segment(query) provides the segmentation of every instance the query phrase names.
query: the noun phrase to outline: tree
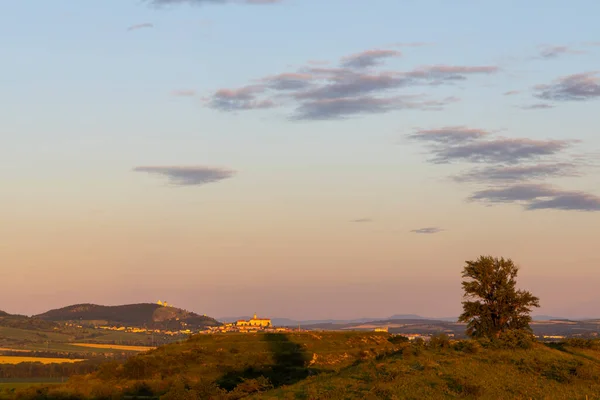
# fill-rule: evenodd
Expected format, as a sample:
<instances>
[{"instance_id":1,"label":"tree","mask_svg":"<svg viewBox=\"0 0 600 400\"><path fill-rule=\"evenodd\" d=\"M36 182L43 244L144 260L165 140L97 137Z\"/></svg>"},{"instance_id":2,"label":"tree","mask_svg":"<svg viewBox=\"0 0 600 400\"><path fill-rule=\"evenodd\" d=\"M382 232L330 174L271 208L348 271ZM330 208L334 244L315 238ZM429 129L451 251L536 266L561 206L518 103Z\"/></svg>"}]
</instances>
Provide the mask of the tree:
<instances>
[{"instance_id":1,"label":"tree","mask_svg":"<svg viewBox=\"0 0 600 400\"><path fill-rule=\"evenodd\" d=\"M459 318L459 322L467 322L467 334L472 337L479 337L498 338L502 332L513 330L526 330L531 331L529 324L531 320L530 313L533 307L539 307L539 299L531 294L530 292L516 289L516 279L519 268L515 265L511 259L497 258L489 256L482 256L474 261L467 261L462 274L463 279L462 286L464 291L463 312Z\"/></svg>"}]
</instances>

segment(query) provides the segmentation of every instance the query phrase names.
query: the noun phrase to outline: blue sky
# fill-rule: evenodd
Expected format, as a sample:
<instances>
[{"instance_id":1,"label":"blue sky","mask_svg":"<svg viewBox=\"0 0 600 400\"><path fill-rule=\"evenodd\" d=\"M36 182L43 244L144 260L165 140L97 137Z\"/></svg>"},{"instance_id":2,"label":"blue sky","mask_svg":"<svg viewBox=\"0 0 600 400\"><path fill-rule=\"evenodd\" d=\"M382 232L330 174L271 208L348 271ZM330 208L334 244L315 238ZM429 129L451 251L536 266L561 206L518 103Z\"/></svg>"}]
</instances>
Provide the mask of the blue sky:
<instances>
[{"instance_id":1,"label":"blue sky","mask_svg":"<svg viewBox=\"0 0 600 400\"><path fill-rule=\"evenodd\" d=\"M29 313L74 302L114 303L163 299L216 316L259 313L300 318L382 316L405 312L429 315L455 315L460 309L460 272L463 261L485 254L509 256L522 265L522 283L542 297L542 312L583 316L593 314L600 302L591 281L600 279L594 243L600 224L599 124L596 116L600 98L600 3L592 1L477 2L473 1L341 1L283 0L270 4L188 1L105 0L100 2L22 0L4 5L0 18L1 89L0 210L0 279L15 282L0 294L0 310ZM252 300L236 293L248 287L262 288ZM565 302L557 296L568 280L571 300ZM301 310L294 304L308 294L311 298Z\"/></svg>"}]
</instances>

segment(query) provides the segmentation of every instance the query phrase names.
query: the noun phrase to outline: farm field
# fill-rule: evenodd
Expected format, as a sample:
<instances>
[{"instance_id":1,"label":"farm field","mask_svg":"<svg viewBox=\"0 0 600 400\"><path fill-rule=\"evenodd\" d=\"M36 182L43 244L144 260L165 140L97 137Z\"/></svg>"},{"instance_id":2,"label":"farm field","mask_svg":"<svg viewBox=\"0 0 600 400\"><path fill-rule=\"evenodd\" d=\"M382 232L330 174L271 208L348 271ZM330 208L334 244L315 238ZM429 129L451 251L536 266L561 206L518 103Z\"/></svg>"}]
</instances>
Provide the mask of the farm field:
<instances>
[{"instance_id":1,"label":"farm field","mask_svg":"<svg viewBox=\"0 0 600 400\"><path fill-rule=\"evenodd\" d=\"M32 386L45 385L43 386L55 385L66 382L64 378L39 378L31 379L24 378L20 379L0 379L0 391L5 390L22 389L27 388Z\"/></svg>"},{"instance_id":2,"label":"farm field","mask_svg":"<svg viewBox=\"0 0 600 400\"><path fill-rule=\"evenodd\" d=\"M139 346L119 345L107 344L85 343L70 343L71 346L83 347L91 349L96 349L117 350L128 351L143 352L155 349L155 347L145 346Z\"/></svg>"},{"instance_id":3,"label":"farm field","mask_svg":"<svg viewBox=\"0 0 600 400\"><path fill-rule=\"evenodd\" d=\"M73 337L69 335L57 332L39 331L30 330L0 326L0 337L6 340L10 339L22 341L46 341L44 340L59 342L67 342L73 340Z\"/></svg>"},{"instance_id":4,"label":"farm field","mask_svg":"<svg viewBox=\"0 0 600 400\"><path fill-rule=\"evenodd\" d=\"M4 351L19 352L24 353L28 353L32 352L32 350L26 349L22 349L4 348L0 348L0 352Z\"/></svg>"},{"instance_id":5,"label":"farm field","mask_svg":"<svg viewBox=\"0 0 600 400\"><path fill-rule=\"evenodd\" d=\"M82 359L55 358L37 357L15 356L0 356L0 364L15 364L24 363L31 362L29 363L39 362L43 364L66 363L73 363L83 361Z\"/></svg>"}]
</instances>

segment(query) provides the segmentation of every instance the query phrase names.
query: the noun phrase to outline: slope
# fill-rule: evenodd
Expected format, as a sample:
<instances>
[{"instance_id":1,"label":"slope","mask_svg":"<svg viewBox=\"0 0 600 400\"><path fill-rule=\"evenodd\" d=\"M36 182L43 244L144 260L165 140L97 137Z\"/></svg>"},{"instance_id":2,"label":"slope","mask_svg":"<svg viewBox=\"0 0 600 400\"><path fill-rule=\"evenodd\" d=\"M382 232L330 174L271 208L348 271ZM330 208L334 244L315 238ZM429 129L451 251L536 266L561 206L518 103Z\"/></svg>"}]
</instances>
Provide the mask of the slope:
<instances>
[{"instance_id":1,"label":"slope","mask_svg":"<svg viewBox=\"0 0 600 400\"><path fill-rule=\"evenodd\" d=\"M182 343L172 344L132 358L123 364L106 364L93 374L71 380L65 385L22 393L22 400L41 392L52 398L121 398L127 395L135 395L166 399L189 398L238 399L243 398L266 399L294 398L299 399L425 399L476 398L487 399L510 398L518 399L541 398L563 399L582 398L597 399L600 392L600 348L592 342L564 343L550 347L537 343L530 349L502 350L482 347L478 342L466 341L451 342L442 338L434 340L429 344L401 342L384 333L325 332L321 333L198 335Z\"/></svg>"},{"instance_id":2,"label":"slope","mask_svg":"<svg viewBox=\"0 0 600 400\"><path fill-rule=\"evenodd\" d=\"M171 307L164 307L156 304L144 303L115 306L106 306L91 304L83 304L73 305L58 309L52 310L36 316L40 319L57 322L76 321L83 324L106 325L118 325L136 327L144 327L155 329L179 329L183 328L194 329L202 329L206 327L221 325L214 319L206 316L202 316L182 309Z\"/></svg>"}]
</instances>

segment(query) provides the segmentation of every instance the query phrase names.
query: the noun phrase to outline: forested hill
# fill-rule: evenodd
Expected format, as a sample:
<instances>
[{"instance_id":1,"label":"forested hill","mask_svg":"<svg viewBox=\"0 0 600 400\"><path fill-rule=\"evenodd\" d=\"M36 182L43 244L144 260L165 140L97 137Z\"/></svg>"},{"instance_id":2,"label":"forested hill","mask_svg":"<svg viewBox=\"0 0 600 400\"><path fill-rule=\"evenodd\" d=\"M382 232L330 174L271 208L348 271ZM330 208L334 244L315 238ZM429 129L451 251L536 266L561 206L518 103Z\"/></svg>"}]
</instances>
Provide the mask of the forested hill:
<instances>
[{"instance_id":1,"label":"forested hill","mask_svg":"<svg viewBox=\"0 0 600 400\"><path fill-rule=\"evenodd\" d=\"M57 326L55 322L43 320L38 318L31 318L26 316L20 315L12 315L2 311L0 311L0 327L17 328L21 329L36 330L50 330Z\"/></svg>"},{"instance_id":2,"label":"forested hill","mask_svg":"<svg viewBox=\"0 0 600 400\"><path fill-rule=\"evenodd\" d=\"M190 329L195 329L221 325L214 318L203 316L181 309L173 307L165 307L157 304L146 303L142 304L135 304L115 306L106 306L91 304L83 304L73 305L58 309L50 310L35 317L48 321L62 322L71 321L78 321L85 323L131 326L140 327L170 329L178 329L184 326Z\"/></svg>"}]
</instances>

